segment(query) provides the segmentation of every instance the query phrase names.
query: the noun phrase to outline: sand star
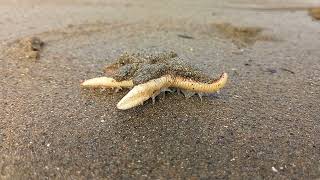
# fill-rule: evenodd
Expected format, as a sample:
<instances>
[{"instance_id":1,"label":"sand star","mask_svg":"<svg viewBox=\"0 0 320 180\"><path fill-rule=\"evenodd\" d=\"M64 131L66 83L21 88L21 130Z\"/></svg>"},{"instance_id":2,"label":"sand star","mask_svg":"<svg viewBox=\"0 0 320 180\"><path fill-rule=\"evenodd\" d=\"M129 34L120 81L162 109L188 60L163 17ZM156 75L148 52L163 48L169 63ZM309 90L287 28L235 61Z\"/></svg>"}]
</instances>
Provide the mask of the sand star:
<instances>
[{"instance_id":1,"label":"sand star","mask_svg":"<svg viewBox=\"0 0 320 180\"><path fill-rule=\"evenodd\" d=\"M227 81L228 77L227 73L223 73L218 79L211 78L180 59L176 53L171 52L169 53L161 53L156 55L136 54L132 54L130 55L126 53L119 57L115 63L107 66L105 70L111 77L100 77L87 80L80 84L84 87L92 87L115 88L117 92L121 88L133 88L117 103L117 108L123 110L132 108L142 104L147 100L151 98L155 103L155 97L164 91L170 91L170 88L174 88L184 93L187 98L197 93L202 101L202 95L213 93L224 87Z\"/></svg>"}]
</instances>

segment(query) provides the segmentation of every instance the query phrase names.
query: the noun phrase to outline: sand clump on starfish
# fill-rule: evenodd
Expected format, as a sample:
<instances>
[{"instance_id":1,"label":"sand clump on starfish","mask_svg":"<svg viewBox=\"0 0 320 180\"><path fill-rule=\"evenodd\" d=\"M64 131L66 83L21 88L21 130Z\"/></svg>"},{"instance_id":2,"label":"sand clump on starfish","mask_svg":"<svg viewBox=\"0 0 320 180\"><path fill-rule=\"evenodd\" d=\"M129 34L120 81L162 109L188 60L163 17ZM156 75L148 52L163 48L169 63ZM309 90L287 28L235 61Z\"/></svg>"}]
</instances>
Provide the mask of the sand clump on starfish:
<instances>
[{"instance_id":1,"label":"sand clump on starfish","mask_svg":"<svg viewBox=\"0 0 320 180\"><path fill-rule=\"evenodd\" d=\"M155 100L155 97L162 92L176 90L177 92L181 92L188 98L197 93L202 101L202 95L205 95L217 92L224 87L227 81L228 77L227 73L222 73L218 79L213 78L205 74L191 65L180 59L176 53L172 52L162 52L164 53L153 54L139 53L133 54L123 53L113 64L106 66L105 71L108 77L99 77L87 80L82 83L82 87L103 88L109 88L114 89L117 91L123 88L127 88L132 89L117 103L117 108L123 110L132 108L142 104L151 97L154 104Z\"/></svg>"}]
</instances>

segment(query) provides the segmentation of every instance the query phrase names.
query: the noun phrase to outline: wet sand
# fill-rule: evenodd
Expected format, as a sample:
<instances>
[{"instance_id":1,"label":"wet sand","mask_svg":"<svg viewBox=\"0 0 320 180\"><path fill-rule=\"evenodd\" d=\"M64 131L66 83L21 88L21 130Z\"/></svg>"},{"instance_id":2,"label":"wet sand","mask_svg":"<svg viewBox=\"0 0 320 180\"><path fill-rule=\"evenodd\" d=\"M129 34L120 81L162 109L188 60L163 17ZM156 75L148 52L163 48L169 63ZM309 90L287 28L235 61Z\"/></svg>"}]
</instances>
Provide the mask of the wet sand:
<instances>
[{"instance_id":1,"label":"wet sand","mask_svg":"<svg viewBox=\"0 0 320 180\"><path fill-rule=\"evenodd\" d=\"M144 1L85 1L47 1L25 0L19 3L0 1L0 26L0 61L1 91L0 132L0 179L180 179L320 179L320 31L320 22L311 18L306 9L268 11L246 8L229 8L235 1L228 0L225 5L220 2L214 3L208 0L186 2L181 0L154 2ZM224 71L229 73L230 80L220 94L207 97L201 102L197 95L187 99L175 93L158 96L155 106L150 100L142 106L125 111L116 109L117 102L126 94L126 90L116 93L105 91L81 89L80 84L83 80L103 75L104 67L124 52L135 52L140 50L155 51L174 51L185 60L201 68L204 72L217 76ZM17 58L18 51L8 51L20 40L29 37L39 37L44 43L39 59ZM234 36L227 36L213 24L230 24L241 32ZM259 30L259 36L249 37L251 33L242 33L248 26ZM272 37L267 40L254 37Z\"/></svg>"}]
</instances>

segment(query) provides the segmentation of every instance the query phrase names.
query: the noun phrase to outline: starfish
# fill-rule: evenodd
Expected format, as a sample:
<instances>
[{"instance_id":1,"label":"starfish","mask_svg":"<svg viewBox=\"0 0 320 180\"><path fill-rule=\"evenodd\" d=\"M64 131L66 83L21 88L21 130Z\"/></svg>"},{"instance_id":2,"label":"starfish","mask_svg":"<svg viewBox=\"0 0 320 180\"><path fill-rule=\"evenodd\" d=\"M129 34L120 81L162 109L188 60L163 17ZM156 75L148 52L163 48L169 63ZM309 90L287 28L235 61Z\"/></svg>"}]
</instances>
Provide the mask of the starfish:
<instances>
[{"instance_id":1,"label":"starfish","mask_svg":"<svg viewBox=\"0 0 320 180\"><path fill-rule=\"evenodd\" d=\"M205 95L217 92L224 87L227 81L228 77L227 73L222 73L220 77L216 79L210 77L179 58L175 52L165 52L154 55L149 55L145 53L130 54L125 53L118 58L115 63L106 66L105 71L109 77L98 77L84 81L81 85L84 87L91 87L95 88L98 87L115 89L117 91L124 88L132 89L117 103L117 108L123 110L129 109L143 104L147 100L151 98L153 103L155 103L155 97L162 92L168 91L172 92L172 88L177 90L177 92L181 92L188 98L196 94L198 94L202 102L202 96Z\"/></svg>"}]
</instances>

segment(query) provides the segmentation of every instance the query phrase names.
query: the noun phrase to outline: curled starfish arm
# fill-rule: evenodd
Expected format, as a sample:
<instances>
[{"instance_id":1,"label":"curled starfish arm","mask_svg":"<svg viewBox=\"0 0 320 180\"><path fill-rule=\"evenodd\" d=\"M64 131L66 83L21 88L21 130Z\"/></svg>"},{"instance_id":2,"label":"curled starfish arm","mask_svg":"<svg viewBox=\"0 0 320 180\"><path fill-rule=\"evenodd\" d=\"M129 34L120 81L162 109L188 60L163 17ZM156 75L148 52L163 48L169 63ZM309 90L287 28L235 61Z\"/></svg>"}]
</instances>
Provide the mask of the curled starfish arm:
<instances>
[{"instance_id":1,"label":"curled starfish arm","mask_svg":"<svg viewBox=\"0 0 320 180\"><path fill-rule=\"evenodd\" d=\"M171 85L173 80L170 75L166 75L168 76L163 76L159 78L151 80L145 83L136 86L130 91L121 99L117 105L117 108L123 110L129 109L136 106L143 104L143 102L147 100L151 97L153 97L153 98L158 95L161 91L161 89L163 89L167 88Z\"/></svg>"},{"instance_id":2,"label":"curled starfish arm","mask_svg":"<svg viewBox=\"0 0 320 180\"><path fill-rule=\"evenodd\" d=\"M98 87L109 88L120 88L118 89L125 88L129 88L133 87L133 81L131 80L120 81L116 81L115 79L108 77L97 77L99 78L95 78L87 80L82 83L81 82L81 86L86 87L90 87L94 88Z\"/></svg>"},{"instance_id":3,"label":"curled starfish arm","mask_svg":"<svg viewBox=\"0 0 320 180\"><path fill-rule=\"evenodd\" d=\"M166 75L156 79L151 80L147 82L136 86L125 96L121 99L117 105L117 108L123 110L129 109L142 104L145 101L152 97L154 103L154 98L163 90L168 89L166 88L172 87L189 91L197 93L213 93L224 87L227 81L228 77L227 73L223 73L220 78L211 83L205 83L193 81L182 77L173 77L170 75Z\"/></svg>"},{"instance_id":4,"label":"curled starfish arm","mask_svg":"<svg viewBox=\"0 0 320 180\"><path fill-rule=\"evenodd\" d=\"M176 77L174 82L171 86L179 89L186 90L197 93L213 93L219 91L219 89L223 88L225 85L227 81L228 77L227 73L222 73L220 77L212 82L213 83L206 83L198 82L181 77Z\"/></svg>"}]
</instances>

